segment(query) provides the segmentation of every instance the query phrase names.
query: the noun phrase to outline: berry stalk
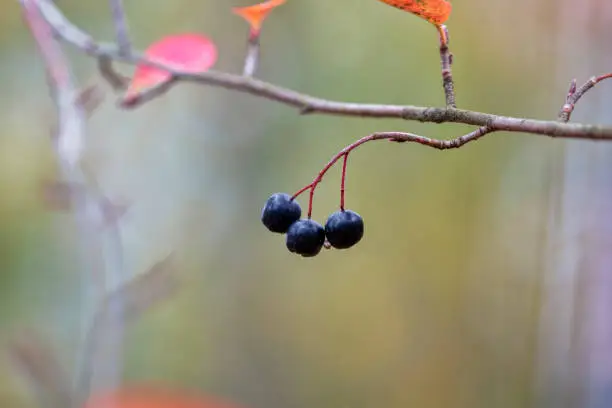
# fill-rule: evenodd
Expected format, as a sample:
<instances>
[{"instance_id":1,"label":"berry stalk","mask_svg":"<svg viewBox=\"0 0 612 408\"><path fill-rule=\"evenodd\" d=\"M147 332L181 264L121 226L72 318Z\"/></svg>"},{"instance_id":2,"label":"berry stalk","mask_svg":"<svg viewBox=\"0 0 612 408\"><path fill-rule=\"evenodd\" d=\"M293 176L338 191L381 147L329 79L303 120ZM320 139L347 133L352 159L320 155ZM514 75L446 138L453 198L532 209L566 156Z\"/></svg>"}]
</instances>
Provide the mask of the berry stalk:
<instances>
[{"instance_id":1,"label":"berry stalk","mask_svg":"<svg viewBox=\"0 0 612 408\"><path fill-rule=\"evenodd\" d=\"M361 138L347 146L334 155L331 159L319 172L313 181L296 192L291 198L292 201L309 189L309 200L307 216L310 220L312 214L314 194L317 186L323 179L326 173L342 158L344 159L341 178L341 191L340 208L344 210L345 184L348 155L358 147L368 142L378 140L386 140L398 142L402 142L397 134L389 133L375 133Z\"/></svg>"},{"instance_id":2,"label":"berry stalk","mask_svg":"<svg viewBox=\"0 0 612 408\"><path fill-rule=\"evenodd\" d=\"M347 152L344 156L341 178L340 202L340 208L343 212L345 209L345 183L346 177L347 163L349 154Z\"/></svg>"}]
</instances>

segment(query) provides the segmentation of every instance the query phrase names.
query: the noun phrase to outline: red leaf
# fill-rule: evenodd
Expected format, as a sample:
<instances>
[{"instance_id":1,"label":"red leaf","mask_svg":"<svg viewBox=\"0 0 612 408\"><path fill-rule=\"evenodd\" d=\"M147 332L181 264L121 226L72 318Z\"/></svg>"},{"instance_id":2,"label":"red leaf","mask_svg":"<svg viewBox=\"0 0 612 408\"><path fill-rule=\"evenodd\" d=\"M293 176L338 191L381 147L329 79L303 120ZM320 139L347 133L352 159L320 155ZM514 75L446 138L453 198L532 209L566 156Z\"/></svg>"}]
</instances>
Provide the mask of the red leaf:
<instances>
[{"instance_id":1,"label":"red leaf","mask_svg":"<svg viewBox=\"0 0 612 408\"><path fill-rule=\"evenodd\" d=\"M452 10L452 4L447 0L379 0L392 6L412 13L430 22L435 25L441 25L448 19Z\"/></svg>"},{"instance_id":2,"label":"red leaf","mask_svg":"<svg viewBox=\"0 0 612 408\"><path fill-rule=\"evenodd\" d=\"M269 0L267 1L250 6L242 7L235 7L231 10L236 14L244 18L249 24L254 35L259 35L260 30L264 20L273 9L285 3L286 0Z\"/></svg>"},{"instance_id":3,"label":"red leaf","mask_svg":"<svg viewBox=\"0 0 612 408\"><path fill-rule=\"evenodd\" d=\"M217 50L213 42L208 38L198 34L178 34L180 35L167 36L149 46L145 51L145 57L151 61L158 62L185 73L194 73L205 72L214 65L217 59ZM138 94L149 88L160 85L170 80L172 76L169 72L150 66L139 64L136 69L124 98L123 103L127 105L133 100L137 98Z\"/></svg>"},{"instance_id":4,"label":"red leaf","mask_svg":"<svg viewBox=\"0 0 612 408\"><path fill-rule=\"evenodd\" d=\"M85 404L83 408L242 408L237 405L208 396L198 395L189 392L181 391L163 390L157 387L149 386L140 386L121 389L91 396Z\"/></svg>"}]
</instances>

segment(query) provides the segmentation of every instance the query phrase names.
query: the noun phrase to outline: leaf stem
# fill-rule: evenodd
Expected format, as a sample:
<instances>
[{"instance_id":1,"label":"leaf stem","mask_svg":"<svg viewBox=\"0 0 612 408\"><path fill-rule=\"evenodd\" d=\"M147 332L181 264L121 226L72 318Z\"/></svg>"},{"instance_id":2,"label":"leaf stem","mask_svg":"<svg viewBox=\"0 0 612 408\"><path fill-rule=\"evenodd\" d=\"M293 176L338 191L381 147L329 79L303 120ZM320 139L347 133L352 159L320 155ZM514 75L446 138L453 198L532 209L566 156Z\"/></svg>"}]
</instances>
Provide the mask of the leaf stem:
<instances>
[{"instance_id":1,"label":"leaf stem","mask_svg":"<svg viewBox=\"0 0 612 408\"><path fill-rule=\"evenodd\" d=\"M260 45L260 31L255 31L251 29L249 32L247 43L247 53L245 59L243 71L243 75L246 77L250 77L254 76L257 70L259 65Z\"/></svg>"},{"instance_id":2,"label":"leaf stem","mask_svg":"<svg viewBox=\"0 0 612 408\"><path fill-rule=\"evenodd\" d=\"M452 109L456 108L456 102L453 77L452 76L452 68L453 56L449 49L449 35L447 27L443 24L439 25L435 25L438 31L440 43L439 49L441 61L442 77L447 109Z\"/></svg>"}]
</instances>

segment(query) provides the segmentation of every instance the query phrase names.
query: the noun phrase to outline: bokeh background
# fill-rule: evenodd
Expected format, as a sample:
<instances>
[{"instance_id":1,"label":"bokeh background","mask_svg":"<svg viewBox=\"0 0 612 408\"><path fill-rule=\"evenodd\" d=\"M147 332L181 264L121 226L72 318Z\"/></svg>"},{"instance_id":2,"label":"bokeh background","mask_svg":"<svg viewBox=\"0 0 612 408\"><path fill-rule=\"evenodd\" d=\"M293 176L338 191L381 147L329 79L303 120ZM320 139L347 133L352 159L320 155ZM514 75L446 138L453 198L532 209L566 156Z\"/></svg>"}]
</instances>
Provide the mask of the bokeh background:
<instances>
[{"instance_id":1,"label":"bokeh background","mask_svg":"<svg viewBox=\"0 0 612 408\"><path fill-rule=\"evenodd\" d=\"M466 126L297 115L295 110L266 100L216 88L184 85L136 111L121 111L115 106L116 95L98 79L94 61L67 47L80 82L100 81L107 92L105 102L88 123L87 166L93 170L105 194L133 203L121 222L127 279L142 273L173 251L183 284L175 296L151 309L127 328L122 364L125 382L149 381L218 395L254 408L348 407L427 408L611 407L612 398L612 144L499 133L455 151L440 152L413 144L371 143L352 154L347 183L348 207L364 216L367 234L358 246L348 251L328 251L308 260L287 253L282 237L266 232L259 220L261 206L273 191L293 192L309 182L334 153L355 139L377 130L403 130L440 138L453 137L471 130ZM40 198L40 183L58 177L49 135L55 113L47 91L42 62L21 19L18 1L0 0L0 341L7 342L23 328L35 329L55 347L70 372L77 366L88 290L78 252L79 238L71 215L49 211ZM449 23L458 105L463 108L517 116L555 119L573 77L582 83L592 75L612 71L612 3L608 0L457 0ZM260 78L321 97L349 101L442 106L443 102L436 31L422 20L373 0L290 0L265 22ZM205 32L218 44L220 56L216 69L239 72L244 55L247 26L229 10L253 1L198 0L150 1L125 0L134 42L141 49L164 34L185 31ZM56 2L74 22L101 40L114 38L106 2L63 0ZM37 403L9 358L0 357L0 407L32 407ZM582 99L572 120L612 125L612 84L603 83ZM316 194L314 217L321 222L339 205L339 169L330 173Z\"/></svg>"}]
</instances>

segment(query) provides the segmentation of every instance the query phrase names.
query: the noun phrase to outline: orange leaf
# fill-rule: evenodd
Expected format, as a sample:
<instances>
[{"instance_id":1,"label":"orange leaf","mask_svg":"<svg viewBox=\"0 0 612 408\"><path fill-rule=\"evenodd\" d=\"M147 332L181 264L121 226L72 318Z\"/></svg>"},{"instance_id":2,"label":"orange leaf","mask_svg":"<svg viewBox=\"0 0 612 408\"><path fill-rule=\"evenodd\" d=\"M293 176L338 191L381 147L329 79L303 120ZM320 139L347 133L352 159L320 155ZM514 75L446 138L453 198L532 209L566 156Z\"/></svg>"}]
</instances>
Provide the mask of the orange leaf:
<instances>
[{"instance_id":1,"label":"orange leaf","mask_svg":"<svg viewBox=\"0 0 612 408\"><path fill-rule=\"evenodd\" d=\"M452 8L452 6L450 2L446 0L379 0L389 5L412 13L436 25L441 25L449 18Z\"/></svg>"},{"instance_id":2,"label":"orange leaf","mask_svg":"<svg viewBox=\"0 0 612 408\"><path fill-rule=\"evenodd\" d=\"M125 388L105 393L98 394L91 396L85 404L83 408L240 408L237 405L211 397L177 391L165 390L150 386L138 387Z\"/></svg>"},{"instance_id":3,"label":"orange leaf","mask_svg":"<svg viewBox=\"0 0 612 408\"><path fill-rule=\"evenodd\" d=\"M250 25L252 33L258 35L264 20L272 9L285 3L286 0L269 0L252 6L242 7L236 7L232 9L234 13L244 18Z\"/></svg>"},{"instance_id":4,"label":"orange leaf","mask_svg":"<svg viewBox=\"0 0 612 408\"><path fill-rule=\"evenodd\" d=\"M149 46L145 51L145 56L148 60L163 64L182 72L191 73L204 72L215 64L217 57L217 51L213 42L206 37L196 34L178 34L180 35L167 36ZM126 104L138 97L139 93L149 88L160 85L170 80L172 76L169 72L140 63L136 68L123 101Z\"/></svg>"}]
</instances>

